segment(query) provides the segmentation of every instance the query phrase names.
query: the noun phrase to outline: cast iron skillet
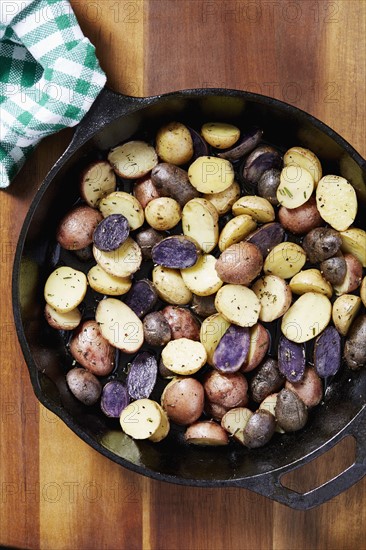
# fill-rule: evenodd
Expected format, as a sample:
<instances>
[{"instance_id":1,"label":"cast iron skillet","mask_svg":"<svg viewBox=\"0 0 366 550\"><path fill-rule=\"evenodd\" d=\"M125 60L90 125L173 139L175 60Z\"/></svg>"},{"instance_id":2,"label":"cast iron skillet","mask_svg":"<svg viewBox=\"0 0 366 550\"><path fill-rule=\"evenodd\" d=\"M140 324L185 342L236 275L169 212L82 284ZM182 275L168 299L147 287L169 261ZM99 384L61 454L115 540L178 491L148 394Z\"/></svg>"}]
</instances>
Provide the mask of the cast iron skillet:
<instances>
[{"instance_id":1,"label":"cast iron skillet","mask_svg":"<svg viewBox=\"0 0 366 550\"><path fill-rule=\"evenodd\" d=\"M71 144L52 169L40 187L31 205L22 229L16 251L13 274L13 303L15 323L20 343L26 360L35 394L42 404L56 414L80 437L99 452L128 469L156 479L186 485L210 487L230 486L247 488L293 508L308 509L318 505L340 493L362 478L366 472L366 368L353 372L346 368L327 384L325 403L311 413L308 424L301 432L276 437L262 449L251 450L233 444L217 448L198 448L184 443L181 431L174 429L167 439L158 444L133 441L122 433L117 422L106 418L97 407L87 408L76 401L66 386L65 373L72 362L65 349L63 336L50 329L43 317L43 288L46 277L59 260L59 250L54 245L53 235L57 222L77 199L77 177L82 167L111 146L129 138L140 128L154 129L167 120L177 119L198 128L202 120L231 120L242 126L254 123L263 128L266 140L283 150L294 145L309 147L321 158L325 173L338 173L348 178L357 190L363 210L363 220L356 223L365 228L366 188L366 162L348 143L328 127L308 114L282 102L260 95L233 90L213 89L188 90L144 99L125 97L105 88L77 129ZM322 454L349 434L356 439L356 457L354 463L339 475L326 483L304 494L288 489L281 484L281 476ZM90 300L86 308L94 307Z\"/></svg>"}]
</instances>

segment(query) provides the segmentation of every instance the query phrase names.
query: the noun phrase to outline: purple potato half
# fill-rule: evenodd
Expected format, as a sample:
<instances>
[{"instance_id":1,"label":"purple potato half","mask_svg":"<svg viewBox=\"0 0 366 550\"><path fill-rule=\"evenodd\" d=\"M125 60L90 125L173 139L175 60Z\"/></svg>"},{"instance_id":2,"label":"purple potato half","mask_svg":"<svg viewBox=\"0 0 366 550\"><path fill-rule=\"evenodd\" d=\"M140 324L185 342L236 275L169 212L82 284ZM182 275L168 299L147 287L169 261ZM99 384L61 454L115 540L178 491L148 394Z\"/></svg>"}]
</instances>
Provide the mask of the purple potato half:
<instances>
[{"instance_id":1,"label":"purple potato half","mask_svg":"<svg viewBox=\"0 0 366 550\"><path fill-rule=\"evenodd\" d=\"M260 250L264 258L266 258L271 250L277 245L283 241L285 236L285 232L283 228L280 224L276 222L272 222L264 225L248 236L245 240L256 245Z\"/></svg>"},{"instance_id":2,"label":"purple potato half","mask_svg":"<svg viewBox=\"0 0 366 550\"><path fill-rule=\"evenodd\" d=\"M306 364L305 347L303 344L294 343L286 338L285 336L281 336L279 341L278 350L278 363L279 371L291 382L299 382L304 376Z\"/></svg>"},{"instance_id":3,"label":"purple potato half","mask_svg":"<svg viewBox=\"0 0 366 550\"><path fill-rule=\"evenodd\" d=\"M314 349L314 368L316 372L320 377L324 378L335 375L338 371L341 365L341 338L337 330L333 327L329 325L316 339Z\"/></svg>"},{"instance_id":4,"label":"purple potato half","mask_svg":"<svg viewBox=\"0 0 366 550\"><path fill-rule=\"evenodd\" d=\"M100 250L109 252L115 250L121 246L126 240L128 238L130 229L128 221L122 214L112 214L103 219L96 228L93 235L93 240L96 247Z\"/></svg>"},{"instance_id":5,"label":"purple potato half","mask_svg":"<svg viewBox=\"0 0 366 550\"><path fill-rule=\"evenodd\" d=\"M245 361L249 352L250 342L250 332L248 328L234 325L230 325L230 326L221 338L213 356L213 366L219 371L225 373L233 373L239 370Z\"/></svg>"},{"instance_id":6,"label":"purple potato half","mask_svg":"<svg viewBox=\"0 0 366 550\"><path fill-rule=\"evenodd\" d=\"M122 411L125 407L129 404L130 400L126 386L120 381L114 380L107 383L103 388L101 397L101 401L100 405L103 412L106 416L113 418L119 418Z\"/></svg>"},{"instance_id":7,"label":"purple potato half","mask_svg":"<svg viewBox=\"0 0 366 550\"><path fill-rule=\"evenodd\" d=\"M154 246L152 250L152 258L154 263L168 268L183 269L191 267L197 262L199 254L197 246L191 239L180 235L174 235L166 238Z\"/></svg>"},{"instance_id":8,"label":"purple potato half","mask_svg":"<svg viewBox=\"0 0 366 550\"><path fill-rule=\"evenodd\" d=\"M158 365L156 358L153 354L146 352L142 352L135 357L131 363L130 369L127 378L127 388L129 396L133 399L149 398L154 388L157 379Z\"/></svg>"}]
</instances>

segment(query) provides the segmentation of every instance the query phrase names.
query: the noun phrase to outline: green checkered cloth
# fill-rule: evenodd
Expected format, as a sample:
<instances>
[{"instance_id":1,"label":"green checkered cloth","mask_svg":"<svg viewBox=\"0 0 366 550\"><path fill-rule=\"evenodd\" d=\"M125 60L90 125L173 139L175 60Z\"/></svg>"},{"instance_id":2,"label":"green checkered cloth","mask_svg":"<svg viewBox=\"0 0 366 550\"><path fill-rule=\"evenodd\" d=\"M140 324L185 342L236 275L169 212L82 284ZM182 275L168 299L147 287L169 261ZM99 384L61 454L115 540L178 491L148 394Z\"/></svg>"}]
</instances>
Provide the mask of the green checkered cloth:
<instances>
[{"instance_id":1,"label":"green checkered cloth","mask_svg":"<svg viewBox=\"0 0 366 550\"><path fill-rule=\"evenodd\" d=\"M42 138L65 127L76 125L87 112L104 85L106 78L98 63L93 45L83 35L68 0L0 0L0 187L7 187L19 170L30 153Z\"/></svg>"}]
</instances>

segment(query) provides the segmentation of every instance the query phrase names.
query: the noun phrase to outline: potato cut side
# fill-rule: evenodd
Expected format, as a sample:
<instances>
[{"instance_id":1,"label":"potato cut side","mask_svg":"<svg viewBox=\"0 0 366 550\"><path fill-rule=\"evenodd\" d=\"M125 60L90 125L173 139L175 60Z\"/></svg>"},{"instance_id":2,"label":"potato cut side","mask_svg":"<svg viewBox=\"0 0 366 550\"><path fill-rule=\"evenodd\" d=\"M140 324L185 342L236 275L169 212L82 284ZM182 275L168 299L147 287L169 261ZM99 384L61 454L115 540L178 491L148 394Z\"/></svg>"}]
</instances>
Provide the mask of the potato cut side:
<instances>
[{"instance_id":1,"label":"potato cut side","mask_svg":"<svg viewBox=\"0 0 366 550\"><path fill-rule=\"evenodd\" d=\"M128 435L135 439L149 439L154 437L158 432L162 433L162 425L166 420L161 408L155 401L143 398L130 403L122 412L120 418L120 423L123 431Z\"/></svg>"},{"instance_id":2,"label":"potato cut side","mask_svg":"<svg viewBox=\"0 0 366 550\"><path fill-rule=\"evenodd\" d=\"M131 141L111 149L108 156L109 161L117 175L127 179L133 179L142 177L151 171L158 163L158 157L154 148L146 142L140 141Z\"/></svg>"},{"instance_id":3,"label":"potato cut side","mask_svg":"<svg viewBox=\"0 0 366 550\"><path fill-rule=\"evenodd\" d=\"M253 413L250 409L243 407L235 407L237 408L230 409L223 417L221 421L221 426L238 441L244 445L244 431L247 424Z\"/></svg>"},{"instance_id":4,"label":"potato cut side","mask_svg":"<svg viewBox=\"0 0 366 550\"><path fill-rule=\"evenodd\" d=\"M309 172L312 176L316 185L317 185L322 176L322 167L320 162L317 156L311 151L307 149L300 147L296 146L289 149L285 154L283 158L284 166L297 166L303 168Z\"/></svg>"},{"instance_id":5,"label":"potato cut side","mask_svg":"<svg viewBox=\"0 0 366 550\"><path fill-rule=\"evenodd\" d=\"M82 174L80 182L80 192L82 197L90 207L97 207L100 200L104 197L112 192L116 189L116 176L109 162L105 161L98 161L87 167Z\"/></svg>"},{"instance_id":6,"label":"potato cut side","mask_svg":"<svg viewBox=\"0 0 366 550\"><path fill-rule=\"evenodd\" d=\"M128 237L126 241L121 246L115 250L110 252L100 250L95 246L93 246L93 254L96 261L103 270L116 277L120 277L124 278L128 277L134 273L140 268L142 260L142 255L141 250L137 243L132 238Z\"/></svg>"},{"instance_id":7,"label":"potato cut side","mask_svg":"<svg viewBox=\"0 0 366 550\"><path fill-rule=\"evenodd\" d=\"M315 292L323 294L329 298L331 298L333 294L333 289L330 283L324 278L319 270L315 269L309 269L298 272L292 279L289 284L292 292L295 294L300 295L304 294L307 292Z\"/></svg>"},{"instance_id":8,"label":"potato cut side","mask_svg":"<svg viewBox=\"0 0 366 550\"><path fill-rule=\"evenodd\" d=\"M158 428L148 439L154 442L159 442L165 438L168 434L170 430L170 424L168 416L161 406L157 403L157 405L160 411L161 417L161 422Z\"/></svg>"},{"instance_id":9,"label":"potato cut side","mask_svg":"<svg viewBox=\"0 0 366 550\"><path fill-rule=\"evenodd\" d=\"M187 163L191 158L193 154L193 141L189 129L184 125L182 123L173 121L160 128L156 136L156 151L161 160L165 162L177 165L181 165Z\"/></svg>"},{"instance_id":10,"label":"potato cut side","mask_svg":"<svg viewBox=\"0 0 366 550\"><path fill-rule=\"evenodd\" d=\"M152 275L152 280L160 298L170 304L177 305L187 305L192 299L192 293L185 284L179 270L164 267L160 266L156 266L153 270Z\"/></svg>"},{"instance_id":11,"label":"potato cut side","mask_svg":"<svg viewBox=\"0 0 366 550\"><path fill-rule=\"evenodd\" d=\"M225 149L233 146L238 140L240 136L240 130L235 126L227 123L219 122L210 122L204 124L201 129L201 133L206 142L212 146L219 149Z\"/></svg>"},{"instance_id":12,"label":"potato cut side","mask_svg":"<svg viewBox=\"0 0 366 550\"><path fill-rule=\"evenodd\" d=\"M237 182L233 182L233 184L222 192L211 194L204 194L203 198L210 201L216 209L220 216L227 213L231 210L232 206L235 202L240 196L240 187Z\"/></svg>"},{"instance_id":13,"label":"potato cut side","mask_svg":"<svg viewBox=\"0 0 366 550\"><path fill-rule=\"evenodd\" d=\"M183 209L182 216L182 227L184 235L193 238L204 252L207 253L214 249L218 242L219 233L218 224L218 214L216 208L207 200L200 198L196 198L187 202Z\"/></svg>"},{"instance_id":14,"label":"potato cut side","mask_svg":"<svg viewBox=\"0 0 366 550\"><path fill-rule=\"evenodd\" d=\"M132 280L128 277L117 277L103 270L99 265L95 265L88 272L87 276L90 287L97 292L112 296L117 296L125 294L129 291L132 285Z\"/></svg>"},{"instance_id":15,"label":"potato cut side","mask_svg":"<svg viewBox=\"0 0 366 550\"><path fill-rule=\"evenodd\" d=\"M290 278L297 274L303 267L306 261L306 254L302 247L292 242L282 242L273 248L265 260L263 269L265 274L272 274L285 279Z\"/></svg>"},{"instance_id":16,"label":"potato cut side","mask_svg":"<svg viewBox=\"0 0 366 550\"><path fill-rule=\"evenodd\" d=\"M47 303L57 311L63 313L68 312L76 308L83 300L87 290L87 279L84 273L67 266L62 266L53 271L49 276L46 282L44 290L44 296Z\"/></svg>"},{"instance_id":17,"label":"potato cut side","mask_svg":"<svg viewBox=\"0 0 366 550\"><path fill-rule=\"evenodd\" d=\"M277 199L281 205L289 209L297 208L307 202L310 198L314 189L314 179L310 172L299 166L287 166L281 171L280 184L276 193Z\"/></svg>"},{"instance_id":18,"label":"potato cut side","mask_svg":"<svg viewBox=\"0 0 366 550\"><path fill-rule=\"evenodd\" d=\"M159 231L163 231L171 229L177 225L180 222L182 214L181 208L178 202L172 198L168 197L160 197L150 201L145 208L145 214L146 220L151 227Z\"/></svg>"},{"instance_id":19,"label":"potato cut side","mask_svg":"<svg viewBox=\"0 0 366 550\"><path fill-rule=\"evenodd\" d=\"M283 316L281 327L282 333L290 340L297 343L301 343L306 342L316 337L324 330L331 320L331 314L332 308L331 303L325 295L312 292L308 292L299 297L298 299Z\"/></svg>"},{"instance_id":20,"label":"potato cut side","mask_svg":"<svg viewBox=\"0 0 366 550\"><path fill-rule=\"evenodd\" d=\"M80 324L81 318L81 314L78 308L65 312L61 312L56 310L46 302L45 311L45 316L48 323L54 328L60 330L73 330Z\"/></svg>"},{"instance_id":21,"label":"potato cut side","mask_svg":"<svg viewBox=\"0 0 366 550\"><path fill-rule=\"evenodd\" d=\"M259 317L261 306L257 297L253 291L246 287L240 285L228 284L220 289L216 295L215 304L217 311L230 322L243 327L250 327L257 323Z\"/></svg>"},{"instance_id":22,"label":"potato cut side","mask_svg":"<svg viewBox=\"0 0 366 550\"><path fill-rule=\"evenodd\" d=\"M207 296L216 293L223 284L223 281L218 276L215 268L216 258L211 255L202 255L198 260L194 266L181 270L181 274L184 282L188 289L195 294L199 296Z\"/></svg>"},{"instance_id":23,"label":"potato cut side","mask_svg":"<svg viewBox=\"0 0 366 550\"><path fill-rule=\"evenodd\" d=\"M330 226L339 231L346 231L354 221L357 213L357 199L355 191L351 184L344 177L333 175L327 175L320 180L316 191L317 208L321 216Z\"/></svg>"},{"instance_id":24,"label":"potato cut side","mask_svg":"<svg viewBox=\"0 0 366 550\"><path fill-rule=\"evenodd\" d=\"M202 323L200 331L200 341L204 346L206 350L207 356L207 361L212 367L213 363L213 356L216 349L222 337L230 326L230 322L225 319L222 315L218 314L214 314L206 318Z\"/></svg>"},{"instance_id":25,"label":"potato cut side","mask_svg":"<svg viewBox=\"0 0 366 550\"><path fill-rule=\"evenodd\" d=\"M356 257L359 260L363 267L366 267L366 231L358 228L350 228L340 233L342 241L341 250L344 252L349 253Z\"/></svg>"},{"instance_id":26,"label":"potato cut side","mask_svg":"<svg viewBox=\"0 0 366 550\"><path fill-rule=\"evenodd\" d=\"M137 229L143 225L144 221L144 212L142 207L138 200L132 195L128 193L120 191L111 193L102 199L99 203L99 209L104 217L106 217L112 214L122 214L128 220L131 230Z\"/></svg>"},{"instance_id":27,"label":"potato cut side","mask_svg":"<svg viewBox=\"0 0 366 550\"><path fill-rule=\"evenodd\" d=\"M207 194L219 193L230 187L234 181L234 170L232 164L227 160L216 157L208 156L199 157L189 166L188 173L189 180L192 186L200 192Z\"/></svg>"},{"instance_id":28,"label":"potato cut side","mask_svg":"<svg viewBox=\"0 0 366 550\"><path fill-rule=\"evenodd\" d=\"M142 322L132 310L123 302L115 298L106 298L98 303L95 315L95 318L100 327L101 334L111 345L127 353L133 353L137 351L143 343L144 337Z\"/></svg>"},{"instance_id":29,"label":"potato cut side","mask_svg":"<svg viewBox=\"0 0 366 550\"><path fill-rule=\"evenodd\" d=\"M361 306L361 298L352 294L344 294L336 299L333 305L332 314L332 318L335 326L338 331L342 336L346 336L352 324L352 323L359 311Z\"/></svg>"},{"instance_id":30,"label":"potato cut side","mask_svg":"<svg viewBox=\"0 0 366 550\"><path fill-rule=\"evenodd\" d=\"M257 224L250 215L242 214L235 217L228 222L223 228L220 234L219 239L219 247L221 251L223 251L230 246L234 244L238 243L247 237L251 233L256 230Z\"/></svg>"},{"instance_id":31,"label":"potato cut side","mask_svg":"<svg viewBox=\"0 0 366 550\"><path fill-rule=\"evenodd\" d=\"M271 222L275 220L275 213L273 207L270 202L266 199L258 196L252 196L248 195L240 198L235 202L232 208L233 213L236 217L238 215L245 214L251 216L254 220L260 223L266 223Z\"/></svg>"},{"instance_id":32,"label":"potato cut side","mask_svg":"<svg viewBox=\"0 0 366 550\"><path fill-rule=\"evenodd\" d=\"M257 280L252 287L252 289L259 301L261 306L259 315L259 319L264 322L270 322L281 317L290 307L292 298L292 293L290 288L284 279L274 275L267 275Z\"/></svg>"},{"instance_id":33,"label":"potato cut side","mask_svg":"<svg viewBox=\"0 0 366 550\"><path fill-rule=\"evenodd\" d=\"M360 289L360 296L363 304L366 308L366 276L365 276L362 281L362 283Z\"/></svg>"},{"instance_id":34,"label":"potato cut side","mask_svg":"<svg viewBox=\"0 0 366 550\"><path fill-rule=\"evenodd\" d=\"M278 393L275 393L268 396L260 403L259 408L260 409L269 411L274 417L276 417L275 413L277 400ZM276 419L276 426L275 431L278 433L284 434L285 432L279 425Z\"/></svg>"},{"instance_id":35,"label":"potato cut side","mask_svg":"<svg viewBox=\"0 0 366 550\"><path fill-rule=\"evenodd\" d=\"M178 375L192 375L202 368L207 359L207 354L204 346L199 342L184 338L180 338L175 340L171 340L164 348L162 352L162 361L166 368Z\"/></svg>"}]
</instances>

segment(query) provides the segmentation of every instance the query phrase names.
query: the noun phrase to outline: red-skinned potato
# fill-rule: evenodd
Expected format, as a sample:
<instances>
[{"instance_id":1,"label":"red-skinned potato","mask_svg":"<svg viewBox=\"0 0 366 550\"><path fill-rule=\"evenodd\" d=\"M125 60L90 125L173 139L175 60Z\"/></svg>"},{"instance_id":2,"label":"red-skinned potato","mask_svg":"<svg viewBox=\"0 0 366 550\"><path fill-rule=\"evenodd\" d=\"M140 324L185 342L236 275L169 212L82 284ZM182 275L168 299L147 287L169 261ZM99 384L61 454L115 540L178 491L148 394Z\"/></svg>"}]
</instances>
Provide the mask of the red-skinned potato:
<instances>
[{"instance_id":1,"label":"red-skinned potato","mask_svg":"<svg viewBox=\"0 0 366 550\"><path fill-rule=\"evenodd\" d=\"M205 415L213 419L220 422L226 413L230 410L232 409L221 406L223 405L209 402L206 398L204 408Z\"/></svg>"},{"instance_id":2,"label":"red-skinned potato","mask_svg":"<svg viewBox=\"0 0 366 550\"><path fill-rule=\"evenodd\" d=\"M286 381L285 388L290 390L294 393L297 394L304 403L308 408L314 407L319 404L323 397L323 387L321 379L312 367L306 367L303 379L299 382L293 383Z\"/></svg>"},{"instance_id":3,"label":"red-skinned potato","mask_svg":"<svg viewBox=\"0 0 366 550\"><path fill-rule=\"evenodd\" d=\"M161 404L168 416L170 420L180 425L189 425L198 420L203 411L204 403L204 392L202 384L197 380L190 377L184 378L175 378L166 386L161 397Z\"/></svg>"},{"instance_id":4,"label":"red-skinned potato","mask_svg":"<svg viewBox=\"0 0 366 550\"><path fill-rule=\"evenodd\" d=\"M229 443L228 434L220 425L213 421L200 421L202 422L197 422L188 427L185 434L185 440L191 444L213 446L226 445Z\"/></svg>"},{"instance_id":5,"label":"red-skinned potato","mask_svg":"<svg viewBox=\"0 0 366 550\"><path fill-rule=\"evenodd\" d=\"M254 244L243 241L230 246L223 251L216 262L215 268L220 279L227 283L240 284L248 286L261 272L263 265L263 257L258 247Z\"/></svg>"},{"instance_id":6,"label":"red-skinned potato","mask_svg":"<svg viewBox=\"0 0 366 550\"><path fill-rule=\"evenodd\" d=\"M97 322L93 320L89 320L83 322L73 336L70 343L70 352L75 360L89 371L98 376L106 376L113 370L114 364L114 360L115 348L109 344L101 334L99 326Z\"/></svg>"},{"instance_id":7,"label":"red-skinned potato","mask_svg":"<svg viewBox=\"0 0 366 550\"><path fill-rule=\"evenodd\" d=\"M337 296L350 293L354 291L361 285L362 277L362 265L358 259L354 256L350 254L345 254L344 258L347 267L345 276L341 284L337 285L333 285L334 291Z\"/></svg>"},{"instance_id":8,"label":"red-skinned potato","mask_svg":"<svg viewBox=\"0 0 366 550\"><path fill-rule=\"evenodd\" d=\"M228 374L224 374L217 371L212 371L207 373L204 379L204 387L206 400L212 403L220 405L225 408L228 409L235 407L245 407L248 402L248 384L246 379L243 374L239 372Z\"/></svg>"},{"instance_id":9,"label":"red-skinned potato","mask_svg":"<svg viewBox=\"0 0 366 550\"><path fill-rule=\"evenodd\" d=\"M270 342L270 337L268 331L259 323L250 328L250 343L249 352L246 360L242 366L241 369L242 372L249 372L256 368L261 363L265 356L268 350Z\"/></svg>"},{"instance_id":10,"label":"red-skinned potato","mask_svg":"<svg viewBox=\"0 0 366 550\"><path fill-rule=\"evenodd\" d=\"M89 371L83 368L75 367L68 372L66 376L67 385L74 396L85 405L90 406L97 402L102 392L102 386L96 376Z\"/></svg>"},{"instance_id":11,"label":"red-skinned potato","mask_svg":"<svg viewBox=\"0 0 366 550\"><path fill-rule=\"evenodd\" d=\"M62 219L58 227L56 234L56 239L62 247L68 250L79 250L85 248L93 242L93 234L96 227L103 219L102 213L86 205L82 205L71 209Z\"/></svg>"},{"instance_id":12,"label":"red-skinned potato","mask_svg":"<svg viewBox=\"0 0 366 550\"><path fill-rule=\"evenodd\" d=\"M315 197L311 197L305 204L293 209L289 209L283 206L280 207L278 213L278 217L281 224L285 229L295 234L303 235L315 228L324 225L324 223L317 209Z\"/></svg>"},{"instance_id":13,"label":"red-skinned potato","mask_svg":"<svg viewBox=\"0 0 366 550\"><path fill-rule=\"evenodd\" d=\"M169 325L171 330L171 335L172 339L187 338L191 340L200 341L200 327L198 322L193 315L188 309L170 305L172 306L166 306L162 311L162 313Z\"/></svg>"},{"instance_id":14,"label":"red-skinned potato","mask_svg":"<svg viewBox=\"0 0 366 550\"><path fill-rule=\"evenodd\" d=\"M133 193L135 197L139 202L144 209L150 201L161 196L159 193L151 179L149 175L144 177L137 180L134 185L133 189Z\"/></svg>"}]
</instances>

